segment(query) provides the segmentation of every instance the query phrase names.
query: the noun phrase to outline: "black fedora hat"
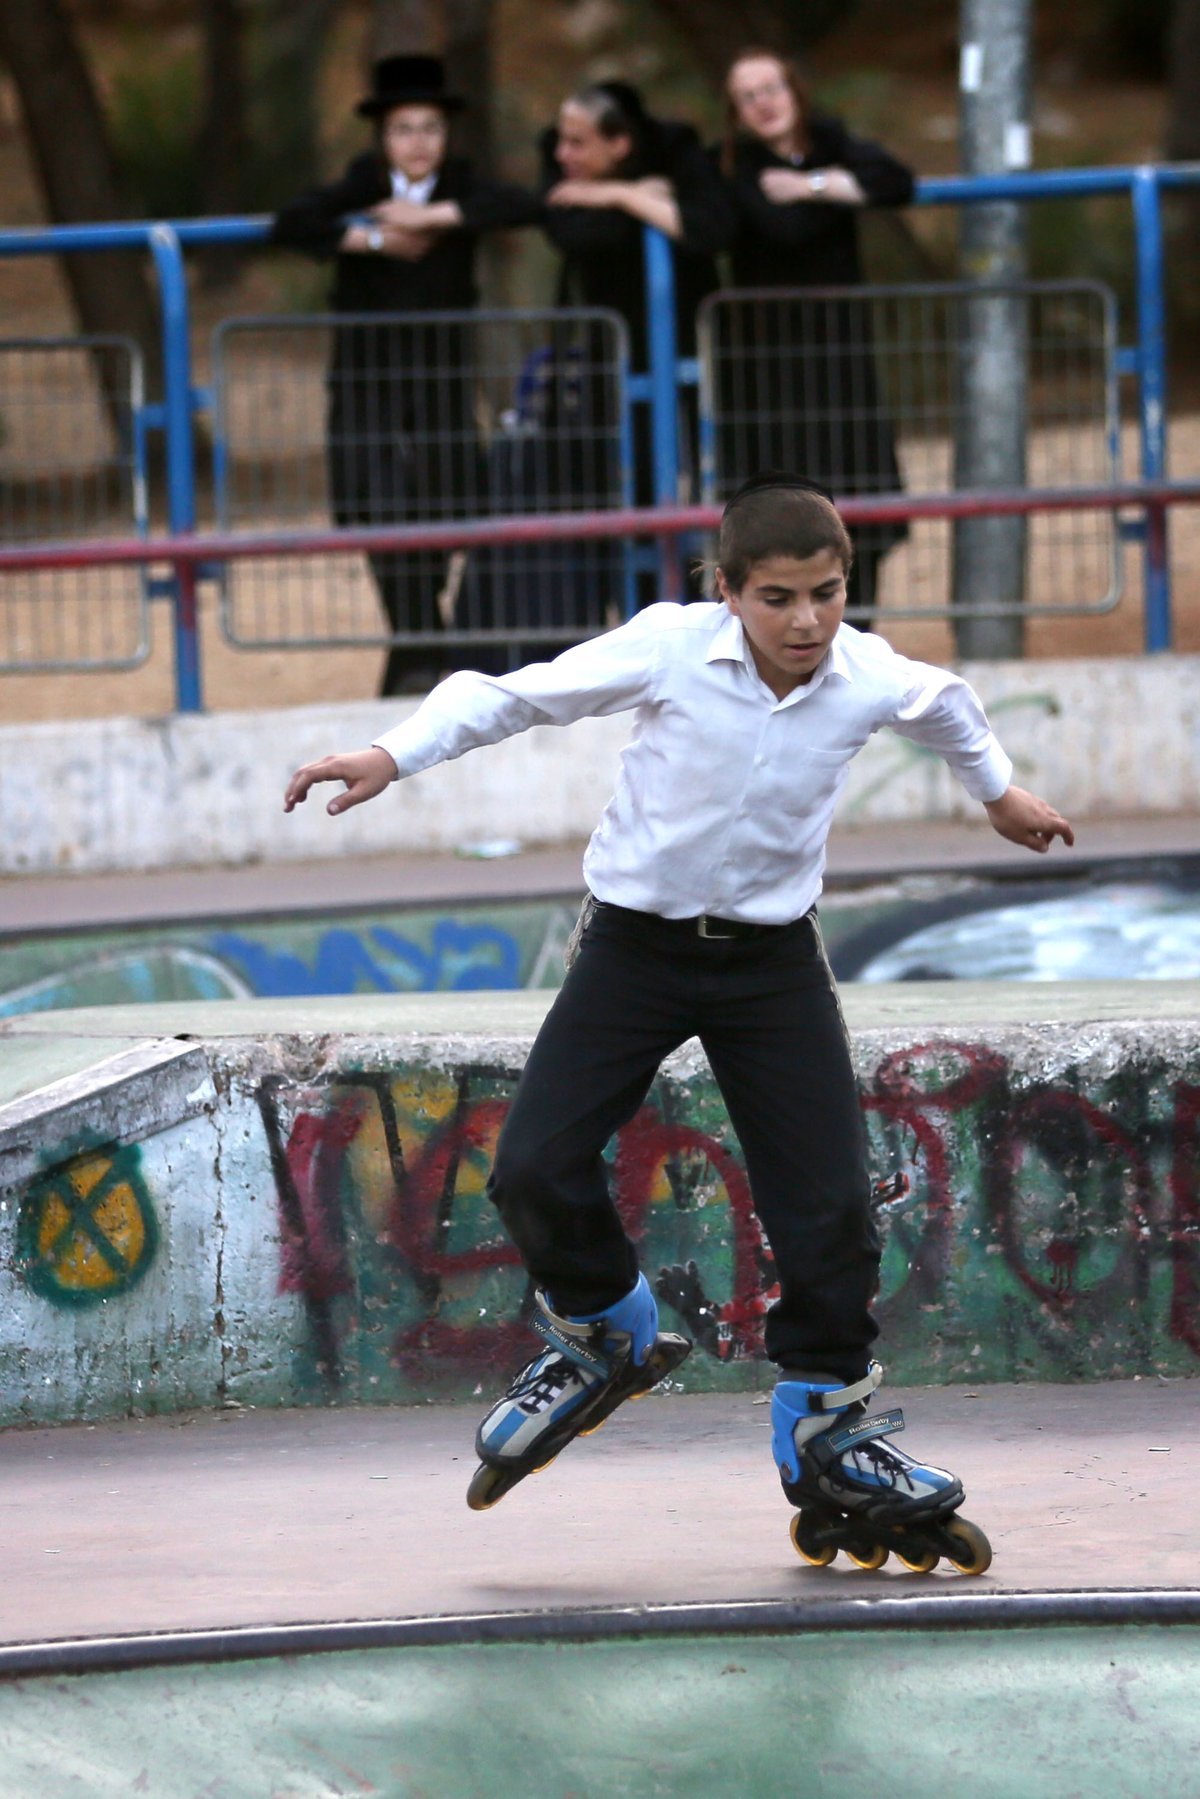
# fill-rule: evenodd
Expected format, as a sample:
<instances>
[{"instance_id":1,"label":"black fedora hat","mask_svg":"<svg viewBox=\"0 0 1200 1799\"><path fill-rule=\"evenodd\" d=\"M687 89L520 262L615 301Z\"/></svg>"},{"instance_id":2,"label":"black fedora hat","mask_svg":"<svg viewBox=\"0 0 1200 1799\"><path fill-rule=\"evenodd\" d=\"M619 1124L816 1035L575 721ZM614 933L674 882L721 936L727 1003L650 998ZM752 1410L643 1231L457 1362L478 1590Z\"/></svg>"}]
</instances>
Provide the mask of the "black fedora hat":
<instances>
[{"instance_id":1,"label":"black fedora hat","mask_svg":"<svg viewBox=\"0 0 1200 1799\"><path fill-rule=\"evenodd\" d=\"M447 113L461 110L466 104L463 97L446 92L444 65L439 58L426 55L394 55L378 59L373 68L373 92L356 105L358 115L373 118L381 117L395 107L408 104L435 105Z\"/></svg>"}]
</instances>

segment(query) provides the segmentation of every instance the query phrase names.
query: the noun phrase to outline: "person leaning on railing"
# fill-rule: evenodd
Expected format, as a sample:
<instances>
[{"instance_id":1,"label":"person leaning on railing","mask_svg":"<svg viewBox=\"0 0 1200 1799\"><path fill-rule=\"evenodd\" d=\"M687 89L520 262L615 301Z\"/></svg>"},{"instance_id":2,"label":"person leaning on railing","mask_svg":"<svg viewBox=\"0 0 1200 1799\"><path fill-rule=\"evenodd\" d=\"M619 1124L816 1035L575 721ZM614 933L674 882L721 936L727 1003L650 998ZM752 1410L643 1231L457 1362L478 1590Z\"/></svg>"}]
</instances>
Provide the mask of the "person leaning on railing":
<instances>
[{"instance_id":1,"label":"person leaning on railing","mask_svg":"<svg viewBox=\"0 0 1200 1799\"><path fill-rule=\"evenodd\" d=\"M839 119L814 110L795 67L769 51L747 50L733 61L726 77L727 123L725 137L710 153L730 184L737 214L730 266L735 289L794 289L858 286L863 280L857 219L864 206L903 206L914 192L913 172L877 143L853 135ZM892 426L881 398L868 309L857 302L814 299L756 307L749 301L723 311L717 345L718 465L725 490L741 481L747 455L755 465L798 469L842 495L899 491L901 484ZM908 529L903 523L858 527L848 607L869 609L874 605L879 562Z\"/></svg>"},{"instance_id":2,"label":"person leaning on railing","mask_svg":"<svg viewBox=\"0 0 1200 1799\"><path fill-rule=\"evenodd\" d=\"M611 308L624 318L629 328L633 368L646 370L648 355L643 227L653 225L670 239L674 274L678 354L695 354L697 305L719 285L715 257L732 242L734 219L730 196L690 123L662 120L648 114L636 89L621 81L605 81L584 87L563 100L556 123L540 137L541 183L546 209L541 226L562 256L557 303ZM636 445L636 496L641 504L654 498L648 439Z\"/></svg>"},{"instance_id":3,"label":"person leaning on railing","mask_svg":"<svg viewBox=\"0 0 1200 1799\"><path fill-rule=\"evenodd\" d=\"M487 229L532 224L542 215L539 201L524 188L483 179L465 160L447 154L449 120L466 102L446 89L443 65L433 56L388 56L375 64L373 89L356 110L377 125L377 144L353 160L338 180L303 194L280 211L273 223L272 242L336 261L331 308L345 314L466 310L479 303L474 261L480 234ZM478 512L484 480L473 415L473 360L469 333L463 325L346 324L337 330L329 383L328 464L335 519L340 526L434 521ZM430 632L428 645L392 647L384 670L381 693L426 691L450 668L485 664L478 651L437 644L433 636L454 613L455 585L464 564L442 551L373 554L369 561L391 629Z\"/></svg>"}]
</instances>

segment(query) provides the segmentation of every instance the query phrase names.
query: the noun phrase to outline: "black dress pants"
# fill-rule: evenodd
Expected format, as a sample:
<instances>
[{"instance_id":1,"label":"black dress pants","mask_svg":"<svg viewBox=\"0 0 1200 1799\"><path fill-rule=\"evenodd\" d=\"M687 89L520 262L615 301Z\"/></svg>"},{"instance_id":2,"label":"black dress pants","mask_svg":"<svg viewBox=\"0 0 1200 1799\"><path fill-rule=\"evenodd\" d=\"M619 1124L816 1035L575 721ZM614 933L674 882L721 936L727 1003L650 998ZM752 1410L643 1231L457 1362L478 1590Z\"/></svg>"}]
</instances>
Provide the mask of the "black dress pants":
<instances>
[{"instance_id":1,"label":"black dress pants","mask_svg":"<svg viewBox=\"0 0 1200 1799\"><path fill-rule=\"evenodd\" d=\"M742 1149L754 1204L775 1260L781 1294L766 1318L766 1351L780 1366L852 1381L864 1374L877 1328L869 1310L878 1278L879 1240L870 1209L865 1133L837 995L813 916L737 941L705 939L687 924L598 904L573 965L535 1041L498 1144L489 1192L532 1277L562 1313L593 1314L627 1294L638 1276L637 1260L611 1196L603 1151L611 1136L637 1113L665 1056L693 1035L700 1038Z\"/></svg>"}]
</instances>

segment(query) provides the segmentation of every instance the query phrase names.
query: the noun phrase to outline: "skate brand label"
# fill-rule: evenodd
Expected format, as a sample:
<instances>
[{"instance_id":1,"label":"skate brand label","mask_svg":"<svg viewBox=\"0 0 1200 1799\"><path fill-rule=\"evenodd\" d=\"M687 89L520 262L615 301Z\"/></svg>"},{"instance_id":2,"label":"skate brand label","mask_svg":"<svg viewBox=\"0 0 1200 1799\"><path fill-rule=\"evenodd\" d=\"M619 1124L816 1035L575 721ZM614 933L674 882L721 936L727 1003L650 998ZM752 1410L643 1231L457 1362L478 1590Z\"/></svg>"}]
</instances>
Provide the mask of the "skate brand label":
<instances>
[{"instance_id":1,"label":"skate brand label","mask_svg":"<svg viewBox=\"0 0 1200 1799\"><path fill-rule=\"evenodd\" d=\"M875 1438L893 1434L904 1429L903 1413L900 1407L886 1413L864 1416L850 1423L836 1427L827 1434L826 1441L831 1448L839 1451L864 1438Z\"/></svg>"}]
</instances>

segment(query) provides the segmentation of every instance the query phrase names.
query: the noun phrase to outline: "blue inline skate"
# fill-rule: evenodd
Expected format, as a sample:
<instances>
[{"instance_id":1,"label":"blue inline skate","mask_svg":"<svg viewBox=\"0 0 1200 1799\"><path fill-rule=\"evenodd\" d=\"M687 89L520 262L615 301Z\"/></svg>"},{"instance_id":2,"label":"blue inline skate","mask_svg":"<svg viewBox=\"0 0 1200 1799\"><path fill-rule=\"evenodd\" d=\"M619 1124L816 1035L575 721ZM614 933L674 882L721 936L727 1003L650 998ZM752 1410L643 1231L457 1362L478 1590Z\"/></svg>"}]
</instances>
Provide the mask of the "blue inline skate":
<instances>
[{"instance_id":1,"label":"blue inline skate","mask_svg":"<svg viewBox=\"0 0 1200 1799\"><path fill-rule=\"evenodd\" d=\"M590 1434L625 1400L642 1396L678 1366L692 1350L689 1339L658 1331L657 1303L643 1275L630 1293L608 1309L588 1316L563 1317L555 1313L542 1290L536 1293L538 1311L530 1323L546 1340L547 1347L518 1372L503 1399L484 1418L477 1433L476 1450L482 1462L468 1486L467 1505L475 1511L491 1507L527 1475L546 1467L577 1435Z\"/></svg>"},{"instance_id":2,"label":"blue inline skate","mask_svg":"<svg viewBox=\"0 0 1200 1799\"><path fill-rule=\"evenodd\" d=\"M930 1572L943 1557L962 1573L983 1574L991 1563L991 1546L980 1528L956 1513L964 1498L962 1482L948 1472L913 1460L886 1439L905 1427L901 1409L868 1417L865 1404L882 1379L882 1367L874 1361L864 1379L844 1388L829 1380L788 1377L776 1386L772 1403L773 1451L787 1500L798 1508L790 1531L797 1554L814 1566L827 1566L841 1549L859 1568L880 1569L892 1552L912 1572Z\"/></svg>"}]
</instances>

